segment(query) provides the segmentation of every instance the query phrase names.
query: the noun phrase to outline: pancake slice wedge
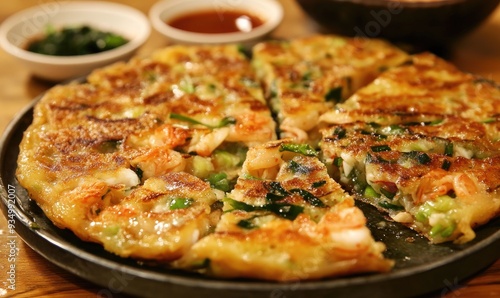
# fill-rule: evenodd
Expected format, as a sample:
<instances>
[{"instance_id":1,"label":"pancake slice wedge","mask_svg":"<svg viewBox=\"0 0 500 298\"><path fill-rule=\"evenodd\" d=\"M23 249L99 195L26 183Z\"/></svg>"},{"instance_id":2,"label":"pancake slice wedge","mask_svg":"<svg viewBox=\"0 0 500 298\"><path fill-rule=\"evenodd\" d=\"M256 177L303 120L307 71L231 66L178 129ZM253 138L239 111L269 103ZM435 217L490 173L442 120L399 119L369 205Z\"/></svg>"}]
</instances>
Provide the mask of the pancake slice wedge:
<instances>
[{"instance_id":1,"label":"pancake slice wedge","mask_svg":"<svg viewBox=\"0 0 500 298\"><path fill-rule=\"evenodd\" d=\"M366 225L366 220L361 210L354 206L354 199L342 190L339 185L328 176L325 166L314 156L315 152L307 145L294 143L287 141L277 141L251 148L243 167L243 171L233 191L224 200L223 214L214 232L199 241L179 260L174 263L176 267L193 270L194 269L213 276L227 278L254 278L279 281L310 280L330 277L372 272L387 272L392 268L393 262L383 257L384 244L374 241Z\"/></svg>"}]
</instances>

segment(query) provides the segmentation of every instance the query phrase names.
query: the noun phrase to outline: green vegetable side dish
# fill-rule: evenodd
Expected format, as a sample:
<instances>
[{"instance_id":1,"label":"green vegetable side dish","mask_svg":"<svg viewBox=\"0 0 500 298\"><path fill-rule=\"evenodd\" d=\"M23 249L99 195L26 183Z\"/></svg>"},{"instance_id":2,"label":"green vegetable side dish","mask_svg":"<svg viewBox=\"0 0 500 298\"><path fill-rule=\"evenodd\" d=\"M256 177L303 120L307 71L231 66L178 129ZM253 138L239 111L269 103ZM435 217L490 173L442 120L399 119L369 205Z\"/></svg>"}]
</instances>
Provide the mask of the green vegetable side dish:
<instances>
[{"instance_id":1,"label":"green vegetable side dish","mask_svg":"<svg viewBox=\"0 0 500 298\"><path fill-rule=\"evenodd\" d=\"M41 38L35 39L29 42L26 48L28 51L40 54L55 56L72 56L94 54L110 50L121 46L129 42L128 40L121 36L114 33L102 31L98 30L87 25L81 26L67 27L57 30L51 26L47 28L45 36Z\"/></svg>"}]
</instances>

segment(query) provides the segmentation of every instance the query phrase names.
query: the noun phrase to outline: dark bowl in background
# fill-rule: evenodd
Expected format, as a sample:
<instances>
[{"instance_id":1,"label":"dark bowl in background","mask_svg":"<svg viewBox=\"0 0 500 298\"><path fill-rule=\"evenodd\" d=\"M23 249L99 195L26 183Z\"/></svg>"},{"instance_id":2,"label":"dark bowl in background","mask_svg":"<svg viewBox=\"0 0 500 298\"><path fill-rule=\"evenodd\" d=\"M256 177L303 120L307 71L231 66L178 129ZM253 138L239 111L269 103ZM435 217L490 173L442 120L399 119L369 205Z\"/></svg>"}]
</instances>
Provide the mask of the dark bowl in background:
<instances>
[{"instance_id":1,"label":"dark bowl in background","mask_svg":"<svg viewBox=\"0 0 500 298\"><path fill-rule=\"evenodd\" d=\"M383 38L393 42L408 46L416 51L445 47L459 39L482 23L496 8L500 0L442 0L428 1L416 0L412 1L382 0L295 0L307 14L327 31L348 36L353 36L375 38Z\"/></svg>"}]
</instances>

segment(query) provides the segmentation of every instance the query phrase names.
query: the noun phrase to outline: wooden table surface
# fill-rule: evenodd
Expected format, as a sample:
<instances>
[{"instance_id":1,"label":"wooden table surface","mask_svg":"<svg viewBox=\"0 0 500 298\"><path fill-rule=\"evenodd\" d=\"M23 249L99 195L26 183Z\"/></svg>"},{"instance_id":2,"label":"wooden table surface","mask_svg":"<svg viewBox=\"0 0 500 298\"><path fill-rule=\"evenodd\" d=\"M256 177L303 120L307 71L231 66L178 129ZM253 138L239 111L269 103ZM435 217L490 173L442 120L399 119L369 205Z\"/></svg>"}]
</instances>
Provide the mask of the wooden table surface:
<instances>
[{"instance_id":1,"label":"wooden table surface","mask_svg":"<svg viewBox=\"0 0 500 298\"><path fill-rule=\"evenodd\" d=\"M15 238L14 245L17 252L15 259L15 290L9 289L8 273L9 266L13 264L9 259L10 245L6 219L0 215L0 297L121 297L120 293L94 285L57 267L40 256L26 245L19 237ZM454 46L448 59L455 63L461 70L469 71L500 82L500 6L487 21ZM0 135L17 112L31 103L34 97L51 87L52 85L34 78L14 59L0 49ZM468 280L444 282L442 290L429 296L464 297L500 297L500 259ZM302 12L292 0L281 0L285 9L285 20L272 35L277 38L298 37L310 34L318 29ZM48 0L25 0L21 1L0 1L0 22L13 13L27 7L49 2ZM164 39L153 30L150 39L140 50L139 55L148 54L154 49L167 45L168 41ZM115 2L125 3L146 13L155 0L124 0Z\"/></svg>"}]
</instances>

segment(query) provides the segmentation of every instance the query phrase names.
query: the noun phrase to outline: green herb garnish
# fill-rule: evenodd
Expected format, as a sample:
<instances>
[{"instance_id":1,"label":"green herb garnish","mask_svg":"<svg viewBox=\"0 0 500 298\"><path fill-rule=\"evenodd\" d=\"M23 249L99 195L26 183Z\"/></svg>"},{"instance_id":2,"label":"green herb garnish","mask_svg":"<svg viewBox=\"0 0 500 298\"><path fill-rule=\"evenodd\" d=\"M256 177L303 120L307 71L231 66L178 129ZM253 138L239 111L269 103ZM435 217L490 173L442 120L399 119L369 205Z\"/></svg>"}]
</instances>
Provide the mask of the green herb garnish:
<instances>
[{"instance_id":1,"label":"green herb garnish","mask_svg":"<svg viewBox=\"0 0 500 298\"><path fill-rule=\"evenodd\" d=\"M318 154L316 150L309 145L307 144L292 144L289 143L285 144L281 144L280 149L279 147L279 152L288 151L300 154L307 156L312 156L316 157Z\"/></svg>"},{"instance_id":2,"label":"green herb garnish","mask_svg":"<svg viewBox=\"0 0 500 298\"><path fill-rule=\"evenodd\" d=\"M444 160L441 167L443 170L447 171L449 170L451 166L451 162L448 160Z\"/></svg>"},{"instance_id":3,"label":"green herb garnish","mask_svg":"<svg viewBox=\"0 0 500 298\"><path fill-rule=\"evenodd\" d=\"M446 144L444 150L444 155L449 156L449 157L453 156L454 148L453 143L449 142L447 143Z\"/></svg>"},{"instance_id":4,"label":"green herb garnish","mask_svg":"<svg viewBox=\"0 0 500 298\"><path fill-rule=\"evenodd\" d=\"M204 126L213 129L219 128L227 126L231 124L235 124L236 123L236 119L232 117L225 117L216 125L212 125L206 124L189 117L179 114L175 113L171 113L170 116L171 119L174 119L187 122L190 123Z\"/></svg>"},{"instance_id":5,"label":"green herb garnish","mask_svg":"<svg viewBox=\"0 0 500 298\"><path fill-rule=\"evenodd\" d=\"M242 210L248 212L254 211L261 210L269 211L278 216L286 219L293 220L301 213L303 212L303 207L285 203L270 203L259 206L255 206L251 205L238 201L228 198L224 199L236 210ZM243 223L244 225L247 223Z\"/></svg>"},{"instance_id":6,"label":"green herb garnish","mask_svg":"<svg viewBox=\"0 0 500 298\"><path fill-rule=\"evenodd\" d=\"M232 183L231 181L227 179L227 174L222 172L223 173L215 173L210 175L207 179L207 180L212 188L218 189L226 192L230 191L233 187Z\"/></svg>"},{"instance_id":7,"label":"green herb garnish","mask_svg":"<svg viewBox=\"0 0 500 298\"><path fill-rule=\"evenodd\" d=\"M404 207L399 205L393 204L386 201L382 201L378 203L379 205L380 206L385 209L396 210L404 210Z\"/></svg>"},{"instance_id":8,"label":"green herb garnish","mask_svg":"<svg viewBox=\"0 0 500 298\"><path fill-rule=\"evenodd\" d=\"M290 193L295 193L300 195L306 202L315 207L320 207L322 208L327 206L318 198L309 192L305 190L301 189L292 189L291 188Z\"/></svg>"},{"instance_id":9,"label":"green herb garnish","mask_svg":"<svg viewBox=\"0 0 500 298\"><path fill-rule=\"evenodd\" d=\"M378 152L391 151L391 148L387 145L380 145L376 146L372 146L370 147L373 152Z\"/></svg>"},{"instance_id":10,"label":"green herb garnish","mask_svg":"<svg viewBox=\"0 0 500 298\"><path fill-rule=\"evenodd\" d=\"M343 88L341 86L330 89L325 95L325 100L328 101L332 101L336 103L337 103L341 102L342 98L342 90Z\"/></svg>"},{"instance_id":11,"label":"green herb garnish","mask_svg":"<svg viewBox=\"0 0 500 298\"><path fill-rule=\"evenodd\" d=\"M323 186L328 182L324 180L320 180L322 181L313 182L312 185L313 188L318 188Z\"/></svg>"},{"instance_id":12,"label":"green herb garnish","mask_svg":"<svg viewBox=\"0 0 500 298\"><path fill-rule=\"evenodd\" d=\"M170 203L169 209L171 210L184 209L189 207L193 204L194 200L189 198L174 198Z\"/></svg>"}]
</instances>

